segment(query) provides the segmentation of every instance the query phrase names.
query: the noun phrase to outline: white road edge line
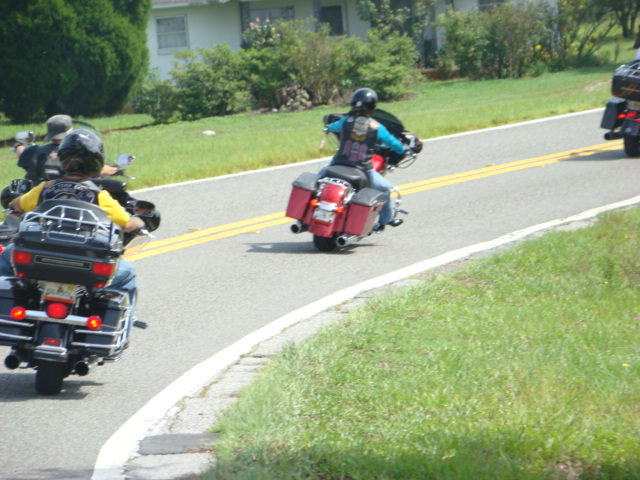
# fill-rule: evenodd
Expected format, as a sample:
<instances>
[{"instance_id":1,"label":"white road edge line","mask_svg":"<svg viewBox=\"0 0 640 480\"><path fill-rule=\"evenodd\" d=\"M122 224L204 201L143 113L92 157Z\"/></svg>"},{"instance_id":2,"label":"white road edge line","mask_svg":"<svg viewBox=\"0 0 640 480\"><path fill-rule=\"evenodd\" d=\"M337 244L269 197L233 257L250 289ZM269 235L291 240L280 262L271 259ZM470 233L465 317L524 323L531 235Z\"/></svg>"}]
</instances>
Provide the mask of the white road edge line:
<instances>
[{"instance_id":1,"label":"white road edge line","mask_svg":"<svg viewBox=\"0 0 640 480\"><path fill-rule=\"evenodd\" d=\"M542 231L565 224L590 219L605 211L633 206L640 203L640 195L628 200L589 210L574 216L554 220L511 233L493 240L456 250L369 280L337 292L286 315L255 331L194 367L171 384L151 400L135 414L105 443L100 452L95 465L92 480L107 480L124 479L124 466L131 458L135 457L139 442L145 437L146 433L166 419L167 415L182 398L196 394L229 366L236 362L255 345L278 334L284 329L355 297L360 293L392 283L463 258L513 242Z\"/></svg>"},{"instance_id":2,"label":"white road edge line","mask_svg":"<svg viewBox=\"0 0 640 480\"><path fill-rule=\"evenodd\" d=\"M593 209L571 217L554 220L511 233L493 240L450 252L361 283L335 293L288 314L253 332L194 367L172 383L153 398L117 430L102 447L98 455L91 480L125 480L124 467L131 459L136 457L139 444L148 432L165 420L176 405L184 397L194 395L214 379L218 374L237 361L255 345L277 334L286 328L354 297L364 291L371 290L466 257L503 245L560 225L592 218L605 211L627 207L640 203L640 196L628 200ZM604 110L599 108L591 110L495 127L425 140L429 142L494 130L499 130ZM135 192L158 190L171 187L263 172L268 169L262 169L223 176L139 190ZM289 168L329 160L326 158L269 168L268 170Z\"/></svg>"}]
</instances>

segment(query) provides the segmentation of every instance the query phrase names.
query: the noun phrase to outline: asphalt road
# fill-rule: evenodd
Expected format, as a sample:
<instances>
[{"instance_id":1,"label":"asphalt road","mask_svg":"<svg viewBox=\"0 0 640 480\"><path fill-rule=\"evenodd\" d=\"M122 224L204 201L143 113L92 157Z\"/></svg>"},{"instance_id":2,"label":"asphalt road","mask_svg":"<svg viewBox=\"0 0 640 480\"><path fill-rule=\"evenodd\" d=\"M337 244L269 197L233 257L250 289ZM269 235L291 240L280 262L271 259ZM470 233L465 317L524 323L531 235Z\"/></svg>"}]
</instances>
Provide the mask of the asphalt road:
<instances>
[{"instance_id":1,"label":"asphalt road","mask_svg":"<svg viewBox=\"0 0 640 480\"><path fill-rule=\"evenodd\" d=\"M404 208L410 211L403 226L368 238L343 252L328 254L315 251L309 234L293 235L282 217L293 180L303 171L318 171L322 161L139 192L135 196L156 202L163 215L163 223L148 251L134 260L141 283L137 316L151 324L149 330L135 330L132 345L120 362L95 369L86 377L68 377L61 395L50 398L35 395L33 370L0 371L0 478L4 480L61 479L90 479L100 447L140 408L186 371L255 330L296 309L349 286L462 247L486 241L526 227L637 196L640 186L640 159L627 159L619 142L604 142L600 125L601 110L428 141L419 160L410 168L393 172L387 177L403 191ZM9 348L0 347L0 357L4 357Z\"/></svg>"}]
</instances>

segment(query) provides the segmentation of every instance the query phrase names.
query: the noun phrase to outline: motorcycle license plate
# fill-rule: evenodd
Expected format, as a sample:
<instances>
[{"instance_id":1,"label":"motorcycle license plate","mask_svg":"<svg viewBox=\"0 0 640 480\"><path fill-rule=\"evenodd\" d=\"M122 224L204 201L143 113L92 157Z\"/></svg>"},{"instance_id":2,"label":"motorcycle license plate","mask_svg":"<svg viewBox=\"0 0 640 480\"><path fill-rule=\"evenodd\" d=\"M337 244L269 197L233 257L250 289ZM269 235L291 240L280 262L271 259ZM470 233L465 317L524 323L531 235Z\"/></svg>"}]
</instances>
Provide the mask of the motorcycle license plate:
<instances>
[{"instance_id":1,"label":"motorcycle license plate","mask_svg":"<svg viewBox=\"0 0 640 480\"><path fill-rule=\"evenodd\" d=\"M51 301L59 301L71 303L75 300L77 289L76 285L53 282L42 282L43 286L43 299Z\"/></svg>"},{"instance_id":2,"label":"motorcycle license plate","mask_svg":"<svg viewBox=\"0 0 640 480\"><path fill-rule=\"evenodd\" d=\"M320 208L317 208L313 213L313 219L317 221L329 224L333 222L335 216L335 212L331 211L324 210Z\"/></svg>"}]
</instances>

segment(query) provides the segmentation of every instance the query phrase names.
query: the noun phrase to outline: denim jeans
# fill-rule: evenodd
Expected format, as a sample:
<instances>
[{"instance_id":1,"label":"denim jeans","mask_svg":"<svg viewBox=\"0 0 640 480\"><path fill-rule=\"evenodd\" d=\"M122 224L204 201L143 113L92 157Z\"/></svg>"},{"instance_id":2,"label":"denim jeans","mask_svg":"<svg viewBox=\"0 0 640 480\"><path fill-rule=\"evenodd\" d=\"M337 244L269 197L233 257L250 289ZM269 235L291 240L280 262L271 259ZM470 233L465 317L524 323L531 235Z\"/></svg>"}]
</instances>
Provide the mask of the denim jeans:
<instances>
[{"instance_id":1,"label":"denim jeans","mask_svg":"<svg viewBox=\"0 0 640 480\"><path fill-rule=\"evenodd\" d=\"M134 316L133 315L134 310L137 299L137 278L135 268L131 263L125 260L121 259L119 263L114 277L108 287L109 288L128 295L131 308L130 313L128 327L128 332L130 332ZM14 276L14 272L11 263L11 255L14 245L10 243L4 250L0 256L0 276Z\"/></svg>"},{"instance_id":2,"label":"denim jeans","mask_svg":"<svg viewBox=\"0 0 640 480\"><path fill-rule=\"evenodd\" d=\"M390 190L394 187L391 183L383 177L380 173L373 169L364 171L368 179L370 188L371 188L381 191L385 197L385 202L381 211L380 210L379 222L381 225L385 225L393 219L393 203L392 205ZM326 172L327 167L331 165L331 163L323 167L319 172L319 176L324 176Z\"/></svg>"}]
</instances>

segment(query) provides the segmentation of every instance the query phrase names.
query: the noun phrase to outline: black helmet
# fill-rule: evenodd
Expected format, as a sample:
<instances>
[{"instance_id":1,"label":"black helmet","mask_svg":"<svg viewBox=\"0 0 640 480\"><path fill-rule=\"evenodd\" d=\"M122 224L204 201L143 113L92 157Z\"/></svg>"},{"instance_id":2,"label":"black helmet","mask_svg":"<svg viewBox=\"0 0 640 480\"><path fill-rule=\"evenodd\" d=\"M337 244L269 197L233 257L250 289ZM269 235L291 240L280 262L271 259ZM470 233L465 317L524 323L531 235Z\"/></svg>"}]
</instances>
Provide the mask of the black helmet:
<instances>
[{"instance_id":1,"label":"black helmet","mask_svg":"<svg viewBox=\"0 0 640 480\"><path fill-rule=\"evenodd\" d=\"M84 129L80 129L72 131L63 138L58 150L58 158L60 162L60 168L64 174L77 171L85 173L92 177L99 176L104 165L104 149L102 140L92 131Z\"/></svg>"},{"instance_id":2,"label":"black helmet","mask_svg":"<svg viewBox=\"0 0 640 480\"><path fill-rule=\"evenodd\" d=\"M368 113L372 113L376 108L378 97L375 91L369 88L361 88L354 92L351 98L350 104L354 112Z\"/></svg>"}]
</instances>

